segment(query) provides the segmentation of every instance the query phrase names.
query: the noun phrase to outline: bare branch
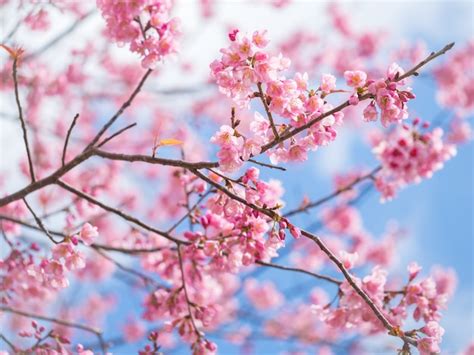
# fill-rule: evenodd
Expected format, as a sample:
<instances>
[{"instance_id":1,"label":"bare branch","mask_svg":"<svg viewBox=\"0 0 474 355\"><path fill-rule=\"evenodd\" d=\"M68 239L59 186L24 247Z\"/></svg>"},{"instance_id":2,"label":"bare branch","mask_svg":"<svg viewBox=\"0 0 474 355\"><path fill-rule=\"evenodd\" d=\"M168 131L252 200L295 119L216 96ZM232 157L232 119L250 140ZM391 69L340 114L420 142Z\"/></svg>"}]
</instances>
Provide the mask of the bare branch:
<instances>
[{"instance_id":1,"label":"bare branch","mask_svg":"<svg viewBox=\"0 0 474 355\"><path fill-rule=\"evenodd\" d=\"M84 199L93 204L98 206L107 211L111 212L120 217L141 227L149 231L157 234L165 238L178 244L187 244L187 242L179 240L163 231L157 229L153 227L148 225L140 220L134 217L129 215L124 212L109 206L97 200L93 197L81 191L74 188L61 180L57 180L56 184L66 190Z\"/></svg>"},{"instance_id":2,"label":"bare branch","mask_svg":"<svg viewBox=\"0 0 474 355\"><path fill-rule=\"evenodd\" d=\"M79 116L78 112L74 117L72 122L67 132L63 149L62 158L62 166L66 165L65 164L65 161L67 149L68 144L71 133L74 127Z\"/></svg>"},{"instance_id":3,"label":"bare branch","mask_svg":"<svg viewBox=\"0 0 474 355\"><path fill-rule=\"evenodd\" d=\"M329 201L343 193L351 189L356 185L361 182L367 179L373 178L376 173L381 170L381 166L374 168L370 173L364 175L357 178L352 182L346 186L342 188L335 191L327 196L301 207L291 210L283 215L285 217L289 217L296 214L321 205Z\"/></svg>"},{"instance_id":4,"label":"bare branch","mask_svg":"<svg viewBox=\"0 0 474 355\"><path fill-rule=\"evenodd\" d=\"M137 125L137 123L133 123L121 129L115 133L105 139L99 144L98 143L98 147L101 147L114 138L127 130L131 128L132 128Z\"/></svg>"},{"instance_id":5,"label":"bare branch","mask_svg":"<svg viewBox=\"0 0 474 355\"><path fill-rule=\"evenodd\" d=\"M18 85L17 72L17 68L19 56L15 56L13 62L13 68L12 73L14 85L15 100L16 102L18 112L18 116L20 120L23 134L23 138L27 154L30 175L33 183L36 181L35 175L34 173L32 156L28 139L27 129L25 121L23 114L23 109L20 101Z\"/></svg>"},{"instance_id":6,"label":"bare branch","mask_svg":"<svg viewBox=\"0 0 474 355\"><path fill-rule=\"evenodd\" d=\"M319 274L315 273L302 269L290 267L285 266L272 263L269 263L258 260L255 263L262 266L270 267L274 268L288 271L292 271L309 275L319 279L325 280L334 284L340 285L343 282L329 276Z\"/></svg>"},{"instance_id":7,"label":"bare branch","mask_svg":"<svg viewBox=\"0 0 474 355\"><path fill-rule=\"evenodd\" d=\"M181 160L176 160L163 158L159 158L146 155L132 155L116 153L107 152L102 150L93 149L93 155L107 159L112 160L117 160L131 162L146 162L146 163L162 165L178 167L189 169L198 169L218 167L219 164L216 162L196 162L194 163Z\"/></svg>"},{"instance_id":8,"label":"bare branch","mask_svg":"<svg viewBox=\"0 0 474 355\"><path fill-rule=\"evenodd\" d=\"M177 249L179 265L180 270L181 274L182 285L184 292L188 310L188 313L192 323L194 330L195 333L199 339L202 338L202 334L198 329L195 323L194 316L191 309L191 301L188 293L185 279L185 275L183 261L181 253L180 247L178 244L178 249Z\"/></svg>"},{"instance_id":9,"label":"bare branch","mask_svg":"<svg viewBox=\"0 0 474 355\"><path fill-rule=\"evenodd\" d=\"M273 117L267 102L266 96L263 91L261 82L258 82L257 85L259 96L262 102L264 107L271 126L275 139L279 139L279 135L276 127L274 121Z\"/></svg>"},{"instance_id":10,"label":"bare branch","mask_svg":"<svg viewBox=\"0 0 474 355\"><path fill-rule=\"evenodd\" d=\"M286 171L286 168L281 167L276 165L260 162L253 159L249 159L248 161L261 166L267 167L272 169L283 170L281 171Z\"/></svg>"},{"instance_id":11,"label":"bare branch","mask_svg":"<svg viewBox=\"0 0 474 355\"><path fill-rule=\"evenodd\" d=\"M115 265L121 270L125 272L141 279L145 284L145 285L149 284L154 286L157 288L162 288L164 287L157 282L157 281L150 277L132 268L126 266L117 261L102 251L101 251L99 247L95 245L90 246L100 255L104 258L111 262Z\"/></svg>"},{"instance_id":12,"label":"bare branch","mask_svg":"<svg viewBox=\"0 0 474 355\"><path fill-rule=\"evenodd\" d=\"M44 225L40 218L36 215L34 211L28 203L26 199L27 198L23 198L23 201L33 216L36 222L39 227L47 236L54 244L58 244L62 242L61 241L59 242L55 240L48 230Z\"/></svg>"},{"instance_id":13,"label":"bare branch","mask_svg":"<svg viewBox=\"0 0 474 355\"><path fill-rule=\"evenodd\" d=\"M141 79L139 83L128 99L124 102L117 112L113 115L101 129L83 151L86 151L93 147L107 130L123 113L132 103L134 99L140 91L146 80L152 72L152 69L148 69Z\"/></svg>"},{"instance_id":14,"label":"bare branch","mask_svg":"<svg viewBox=\"0 0 474 355\"><path fill-rule=\"evenodd\" d=\"M430 55L404 74L400 76L396 79L396 81L400 81L404 79L413 75L414 76L418 76L418 69L419 69L434 59L444 54L453 48L455 44L455 42L453 42L448 44L440 50L439 51L430 53Z\"/></svg>"}]
</instances>

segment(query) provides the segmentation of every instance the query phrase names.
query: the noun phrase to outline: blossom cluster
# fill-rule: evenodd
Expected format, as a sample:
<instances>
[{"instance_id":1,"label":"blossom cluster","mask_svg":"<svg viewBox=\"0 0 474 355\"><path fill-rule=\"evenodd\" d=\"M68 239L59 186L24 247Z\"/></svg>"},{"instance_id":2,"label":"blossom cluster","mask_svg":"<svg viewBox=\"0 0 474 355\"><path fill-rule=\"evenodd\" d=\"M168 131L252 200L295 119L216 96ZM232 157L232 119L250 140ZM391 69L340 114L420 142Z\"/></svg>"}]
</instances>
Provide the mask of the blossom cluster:
<instances>
[{"instance_id":1,"label":"blossom cluster","mask_svg":"<svg viewBox=\"0 0 474 355\"><path fill-rule=\"evenodd\" d=\"M8 303L16 298L10 299L13 295L24 297L26 299L46 299L51 297L58 291L69 286L69 281L67 275L67 270L72 271L81 269L85 267L85 256L75 247L80 241L86 245L90 245L93 240L98 236L97 229L90 224L86 223L78 234L69 238L65 241L55 245L52 250L52 255L48 258L41 258L39 262L36 262L34 253L39 250L39 246L35 243L31 244L29 249L21 252L15 248L5 259L0 261L0 265L2 285L1 290L7 295L3 298L3 302Z\"/></svg>"},{"instance_id":2,"label":"blossom cluster","mask_svg":"<svg viewBox=\"0 0 474 355\"><path fill-rule=\"evenodd\" d=\"M248 206L222 193L217 193L206 202L207 209L199 221L204 231L186 232L185 237L194 243L195 248L202 251L211 261L211 265L217 269L235 273L245 266L251 265L257 260L268 260L277 255L277 250L284 245L285 234L284 230L290 227L283 221L276 225L272 219ZM250 167L242 177L243 186L237 185L234 188L236 195L257 207L263 207L277 209L283 206L281 199L283 191L280 181L272 180L266 182L259 179L259 169ZM221 179L217 175L216 180Z\"/></svg>"},{"instance_id":3,"label":"blossom cluster","mask_svg":"<svg viewBox=\"0 0 474 355\"><path fill-rule=\"evenodd\" d=\"M412 127L405 125L397 128L389 132L375 141L373 152L381 163L382 170L375 181L376 188L381 192L383 199L389 199L393 198L399 188L411 183L419 183L422 179L431 177L434 172L442 168L444 163L456 154L456 147L443 139L443 130L440 128L436 128L431 131L423 132L428 126L424 124L418 129L419 119L414 119Z\"/></svg>"},{"instance_id":4,"label":"blossom cluster","mask_svg":"<svg viewBox=\"0 0 474 355\"><path fill-rule=\"evenodd\" d=\"M218 154L223 171L234 171L252 156L260 153L262 146L275 139L277 135L290 129L299 127L315 119L334 107L323 98L336 89L336 78L329 74L323 74L319 89L315 90L309 88L309 79L306 73L296 73L293 78L286 78L282 72L290 67L290 60L282 55L272 56L263 50L267 45L266 32L256 31L252 37L243 35L236 29L228 35L231 41L229 47L221 49L222 57L211 64L211 73L221 91L233 100L240 107L246 107L253 98L260 98L268 116L268 120L257 112L250 124L252 136L247 137L233 126L222 126L220 130L210 141L221 146ZM308 151L327 144L336 138L335 127L341 124L343 115L341 111L317 121L306 131L304 136L299 138L294 137L289 144L281 142L275 150L268 152L273 163L306 160ZM284 123L272 122L274 114L286 119Z\"/></svg>"},{"instance_id":5,"label":"blossom cluster","mask_svg":"<svg viewBox=\"0 0 474 355\"><path fill-rule=\"evenodd\" d=\"M142 66L146 68L152 68L164 57L176 52L177 50L177 38L179 34L179 22L177 18L171 18L170 11L173 3L169 0L125 0L97 0L97 5L101 12L107 23L107 35L112 39L120 44L124 44L129 43L131 51L139 54L142 59Z\"/></svg>"},{"instance_id":6,"label":"blossom cluster","mask_svg":"<svg viewBox=\"0 0 474 355\"><path fill-rule=\"evenodd\" d=\"M228 320L236 306L229 296L236 292L238 285L234 276L245 267L254 264L256 260L269 261L284 244L286 229L297 239L300 231L283 219L278 222L247 205L219 192L208 199L206 203L194 212L193 219L197 228L183 232L183 237L191 244L180 247L181 259L172 249L165 249L158 253L145 254L142 258L142 264L146 270L159 274L161 278L170 282L173 286L168 289L162 288L150 294L145 303L144 317L149 320L167 319L169 323L168 331L176 328L181 337L192 345L193 351L197 354L215 351L215 345L204 339L195 329L213 329ZM251 168L236 182L227 181L227 184L232 184L234 193L257 208L265 208L277 209L283 206L280 198L283 192L279 182L272 180L266 182L259 179L259 169ZM249 282L245 287L247 293L259 309L279 306L283 301L283 297L273 297L279 294L271 284L260 287ZM223 181L219 175L211 173L210 178L218 182ZM187 298L192 300L191 312L188 307ZM182 278L186 280L187 291L184 290ZM268 296L264 299L260 296L263 291Z\"/></svg>"},{"instance_id":7,"label":"blossom cluster","mask_svg":"<svg viewBox=\"0 0 474 355\"><path fill-rule=\"evenodd\" d=\"M399 67L395 62L387 70L385 77L375 80L368 80L366 72L360 71L345 71L344 75L347 85L354 88L355 91L348 101L353 105L359 104L359 96L366 94L370 94L373 98L363 111L364 121L375 121L379 115L379 109L381 124L385 127L392 123L398 123L407 118L408 118L408 111L407 102L415 97L410 88L402 88L405 84L405 80L399 80L404 73L403 69Z\"/></svg>"},{"instance_id":8,"label":"blossom cluster","mask_svg":"<svg viewBox=\"0 0 474 355\"><path fill-rule=\"evenodd\" d=\"M432 275L417 282L413 282L421 269L415 262L408 266L409 279L405 287L400 290L395 290L388 288L387 271L377 265L370 274L361 279L354 276L354 282L360 285L376 306L382 309L391 323L398 327L402 326L414 304L413 316L416 321L425 321L424 326L406 333L420 338L417 343L421 354L440 353L439 345L444 331L439 324L440 315L439 311L444 308L455 287L456 279L451 270L434 269ZM317 303L313 304L312 309L318 319L334 328L342 330L355 327L363 328L366 332L383 331L383 326L379 319L370 311L369 307L345 280L340 286L341 296L337 307L331 308L326 305L326 298L316 297Z\"/></svg>"}]
</instances>

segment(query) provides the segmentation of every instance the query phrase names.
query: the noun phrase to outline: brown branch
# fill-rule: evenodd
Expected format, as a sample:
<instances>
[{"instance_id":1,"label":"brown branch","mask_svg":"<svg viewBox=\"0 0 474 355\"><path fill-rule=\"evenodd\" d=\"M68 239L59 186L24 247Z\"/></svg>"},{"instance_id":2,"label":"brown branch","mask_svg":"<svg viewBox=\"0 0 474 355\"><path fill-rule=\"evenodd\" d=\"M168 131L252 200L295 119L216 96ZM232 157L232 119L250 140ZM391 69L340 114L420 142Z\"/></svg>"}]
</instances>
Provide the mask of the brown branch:
<instances>
[{"instance_id":1,"label":"brown branch","mask_svg":"<svg viewBox=\"0 0 474 355\"><path fill-rule=\"evenodd\" d=\"M78 112L74 117L72 122L67 132L63 149L62 158L62 166L66 165L65 164L66 155L67 149L68 144L71 133L76 123L79 116Z\"/></svg>"},{"instance_id":2,"label":"brown branch","mask_svg":"<svg viewBox=\"0 0 474 355\"><path fill-rule=\"evenodd\" d=\"M135 254L148 253L152 253L161 251L165 249L174 249L171 247L167 247L145 248L133 248L133 249L117 247L100 244L95 243L91 245L92 247L97 248L104 250L123 253L126 254Z\"/></svg>"},{"instance_id":3,"label":"brown branch","mask_svg":"<svg viewBox=\"0 0 474 355\"><path fill-rule=\"evenodd\" d=\"M118 252L126 254L130 254L151 253L161 251L165 249L172 249L172 247L167 247L145 248L136 248L132 249L112 246L95 243L90 246L104 250ZM42 231L42 229L38 227L12 217L0 214L0 220L7 220L14 223L21 225L27 228L39 231ZM49 230L49 234L65 238L67 235L58 231L53 231Z\"/></svg>"},{"instance_id":4,"label":"brown branch","mask_svg":"<svg viewBox=\"0 0 474 355\"><path fill-rule=\"evenodd\" d=\"M275 169L279 170L286 171L286 168L271 164L260 162L253 159L248 159L248 161L261 166L267 167L273 169Z\"/></svg>"},{"instance_id":5,"label":"brown branch","mask_svg":"<svg viewBox=\"0 0 474 355\"><path fill-rule=\"evenodd\" d=\"M43 231L41 228L30 224L24 221L8 216L0 214L0 220L6 220L23 226L27 228L39 231ZM63 233L49 230L49 234L61 237L65 237L67 236Z\"/></svg>"},{"instance_id":6,"label":"brown branch","mask_svg":"<svg viewBox=\"0 0 474 355\"><path fill-rule=\"evenodd\" d=\"M101 129L83 151L86 151L93 147L99 140L105 132L123 113L132 103L134 99L140 91L146 80L152 72L152 69L148 69L145 73L136 87L130 96L122 105L119 109L107 122Z\"/></svg>"},{"instance_id":7,"label":"brown branch","mask_svg":"<svg viewBox=\"0 0 474 355\"><path fill-rule=\"evenodd\" d=\"M170 233L176 229L186 218L190 217L193 212L199 205L213 190L209 190L201 196L200 197L195 203L194 205L190 207L188 205L187 213L184 215L175 223L167 230L167 233Z\"/></svg>"},{"instance_id":8,"label":"brown branch","mask_svg":"<svg viewBox=\"0 0 474 355\"><path fill-rule=\"evenodd\" d=\"M258 260L255 263L262 266L270 267L283 270L296 272L306 274L314 277L320 279L325 280L334 284L340 285L343 282L329 276L319 274L308 271L303 269L285 266L272 263L269 263Z\"/></svg>"},{"instance_id":9,"label":"brown branch","mask_svg":"<svg viewBox=\"0 0 474 355\"><path fill-rule=\"evenodd\" d=\"M45 226L41 220L35 213L34 211L28 203L26 199L27 198L23 198L23 202L24 202L26 206L33 216L38 226L54 244L58 244L62 242L60 241L56 241Z\"/></svg>"},{"instance_id":10,"label":"brown branch","mask_svg":"<svg viewBox=\"0 0 474 355\"><path fill-rule=\"evenodd\" d=\"M202 334L198 329L195 323L194 316L191 309L191 300L190 300L185 280L185 277L183 261L181 252L179 244L177 250L178 256L179 266L181 274L182 285L187 305L188 313L196 335L197 335L198 339L202 339Z\"/></svg>"},{"instance_id":11,"label":"brown branch","mask_svg":"<svg viewBox=\"0 0 474 355\"><path fill-rule=\"evenodd\" d=\"M218 167L220 165L216 162L196 162L194 163L181 160L176 160L163 158L159 158L146 155L132 155L116 153L108 152L101 150L93 149L93 155L107 159L111 160L115 160L131 162L145 162L151 164L156 164L170 166L179 167L187 169L197 169Z\"/></svg>"},{"instance_id":12,"label":"brown branch","mask_svg":"<svg viewBox=\"0 0 474 355\"><path fill-rule=\"evenodd\" d=\"M150 277L132 268L130 268L122 264L108 255L99 249L101 248L96 245L91 245L91 246L94 250L96 252L100 255L107 260L111 262L115 265L121 270L127 273L139 278L143 281L145 285L150 284L158 288L163 288L163 286L157 282L157 281Z\"/></svg>"},{"instance_id":13,"label":"brown branch","mask_svg":"<svg viewBox=\"0 0 474 355\"><path fill-rule=\"evenodd\" d=\"M56 180L67 172L93 155L93 150L85 151L63 167L59 169L54 173L48 177L31 184L20 190L10 195L0 198L0 207L1 207L11 202L22 198L30 193L55 182ZM333 109L315 118L306 124L293 130L283 134L279 138L274 140L263 146L260 154L270 149L276 145L306 129L328 116L333 114L350 105L348 100ZM93 141L94 145L103 133L131 103L131 99L137 94L144 80L149 72L148 70L137 88L129 99L109 121L99 133ZM449 45L430 56L415 67L417 70L428 62L449 50L453 46ZM195 163L191 165L187 163L185 164L177 163L177 161L171 161L169 165L182 167L192 169L198 168ZM139 156L126 156L133 157L131 161L144 161L150 163L165 164L166 159L161 159L161 162L146 159L136 158ZM202 167L218 167L218 163L202 163ZM364 100L372 96L368 94L359 97L360 100ZM407 72L413 75L414 70ZM117 157L117 160L122 160L122 157ZM102 153L102 155L109 154L114 153ZM131 160L123 159L129 161Z\"/></svg>"},{"instance_id":14,"label":"brown branch","mask_svg":"<svg viewBox=\"0 0 474 355\"><path fill-rule=\"evenodd\" d=\"M12 342L7 339L3 334L0 334L0 339L2 339L12 350L14 355L15 354L19 351L17 349Z\"/></svg>"},{"instance_id":15,"label":"brown branch","mask_svg":"<svg viewBox=\"0 0 474 355\"><path fill-rule=\"evenodd\" d=\"M20 101L18 85L17 72L17 68L19 57L18 55L14 57L12 74L14 85L14 91L16 104L18 112L18 116L21 123L21 127L23 135L23 139L25 146L27 154L29 170L32 182L34 183L36 180L33 167L33 162L28 139L27 129L25 121L23 114L23 109Z\"/></svg>"},{"instance_id":16,"label":"brown branch","mask_svg":"<svg viewBox=\"0 0 474 355\"><path fill-rule=\"evenodd\" d=\"M56 184L66 190L84 199L91 203L100 207L105 210L110 212L149 231L157 234L165 238L178 244L188 244L188 242L179 240L163 231L157 229L153 227L148 225L140 220L134 217L129 215L122 211L114 208L103 203L99 201L93 197L81 191L74 188L61 180L57 180Z\"/></svg>"},{"instance_id":17,"label":"brown branch","mask_svg":"<svg viewBox=\"0 0 474 355\"><path fill-rule=\"evenodd\" d=\"M131 162L140 161L152 164L180 167L190 169L198 169L218 166L218 162L198 162L194 163L177 160L161 158L154 158L142 155L131 155L111 153L95 149L90 149L80 154L50 175L42 179L30 184L14 193L6 196L0 199L0 207L8 204L14 201L21 199L31 193L49 185L53 184L65 174L86 160L93 156L96 156L112 160L121 160Z\"/></svg>"},{"instance_id":18,"label":"brown branch","mask_svg":"<svg viewBox=\"0 0 474 355\"><path fill-rule=\"evenodd\" d=\"M103 339L102 332L95 328L85 325L64 320L40 315L19 310L4 306L0 306L0 311L14 314L30 318L46 321L54 323L68 327L74 328L86 331L95 334L100 342L101 348L105 355L107 351L107 346Z\"/></svg>"},{"instance_id":19,"label":"brown branch","mask_svg":"<svg viewBox=\"0 0 474 355\"><path fill-rule=\"evenodd\" d=\"M42 179L30 184L14 193L13 193L2 198L0 198L0 207L4 206L14 201L21 199L31 193L56 182L56 180L81 163L86 160L92 155L92 151L88 151L77 156L67 164L60 168L50 175Z\"/></svg>"},{"instance_id":20,"label":"brown branch","mask_svg":"<svg viewBox=\"0 0 474 355\"><path fill-rule=\"evenodd\" d=\"M282 216L289 217L307 210L321 205L329 201L338 196L344 192L351 190L354 186L363 181L367 179L373 178L376 173L381 170L381 166L374 168L370 173L364 175L357 178L352 182L346 186L337 190L330 194L320 199L310 203L306 205L289 211Z\"/></svg>"},{"instance_id":21,"label":"brown branch","mask_svg":"<svg viewBox=\"0 0 474 355\"><path fill-rule=\"evenodd\" d=\"M137 123L133 123L121 129L115 133L103 140L97 147L101 147L114 138L127 130L137 125Z\"/></svg>"},{"instance_id":22,"label":"brown branch","mask_svg":"<svg viewBox=\"0 0 474 355\"><path fill-rule=\"evenodd\" d=\"M266 97L266 96L263 91L261 82L258 82L257 85L259 96L262 102L264 107L271 126L275 139L279 139L279 135L276 127L274 121L273 117L267 102Z\"/></svg>"},{"instance_id":23,"label":"brown branch","mask_svg":"<svg viewBox=\"0 0 474 355\"><path fill-rule=\"evenodd\" d=\"M430 55L404 74L398 77L395 81L400 81L410 76L418 76L418 69L419 69L434 59L444 54L453 48L455 44L455 42L453 42L448 44L440 50L436 52L431 52Z\"/></svg>"}]
</instances>

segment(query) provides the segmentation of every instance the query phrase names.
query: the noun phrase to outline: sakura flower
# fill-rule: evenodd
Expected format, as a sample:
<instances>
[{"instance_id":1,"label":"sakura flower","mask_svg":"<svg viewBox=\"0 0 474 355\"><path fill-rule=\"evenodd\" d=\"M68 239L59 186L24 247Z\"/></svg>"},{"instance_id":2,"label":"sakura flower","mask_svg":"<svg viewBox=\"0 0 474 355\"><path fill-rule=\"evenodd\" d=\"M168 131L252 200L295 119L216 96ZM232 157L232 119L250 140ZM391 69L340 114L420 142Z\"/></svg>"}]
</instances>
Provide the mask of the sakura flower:
<instances>
[{"instance_id":1,"label":"sakura flower","mask_svg":"<svg viewBox=\"0 0 474 355\"><path fill-rule=\"evenodd\" d=\"M91 245L98 236L98 228L94 226L93 226L89 223L85 223L82 227L79 236L83 243L88 246Z\"/></svg>"},{"instance_id":2,"label":"sakura flower","mask_svg":"<svg viewBox=\"0 0 474 355\"><path fill-rule=\"evenodd\" d=\"M355 71L345 71L344 73L344 77L346 80L347 85L356 88L361 87L365 85L367 79L367 75L366 73L362 71L357 70Z\"/></svg>"},{"instance_id":3,"label":"sakura flower","mask_svg":"<svg viewBox=\"0 0 474 355\"><path fill-rule=\"evenodd\" d=\"M322 77L320 87L323 92L327 94L329 93L336 88L336 77L330 74L323 74Z\"/></svg>"}]
</instances>

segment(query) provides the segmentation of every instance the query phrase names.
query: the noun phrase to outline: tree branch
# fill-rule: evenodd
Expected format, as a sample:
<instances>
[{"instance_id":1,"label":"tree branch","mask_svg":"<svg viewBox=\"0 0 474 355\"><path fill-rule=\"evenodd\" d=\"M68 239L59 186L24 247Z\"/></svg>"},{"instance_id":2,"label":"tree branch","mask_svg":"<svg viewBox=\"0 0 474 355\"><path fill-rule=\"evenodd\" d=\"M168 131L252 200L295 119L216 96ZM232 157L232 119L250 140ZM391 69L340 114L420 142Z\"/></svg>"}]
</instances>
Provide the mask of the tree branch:
<instances>
[{"instance_id":1,"label":"tree branch","mask_svg":"<svg viewBox=\"0 0 474 355\"><path fill-rule=\"evenodd\" d=\"M111 160L115 160L131 162L145 162L151 164L155 164L178 167L189 169L198 169L218 167L220 165L216 162L198 162L194 163L181 160L176 160L163 158L159 158L146 155L132 155L116 153L108 152L101 150L93 149L93 155L103 158Z\"/></svg>"},{"instance_id":2,"label":"tree branch","mask_svg":"<svg viewBox=\"0 0 474 355\"><path fill-rule=\"evenodd\" d=\"M61 180L57 180L56 184L66 190L84 199L93 204L98 206L107 211L111 212L120 217L141 227L149 231L157 234L177 244L188 244L188 242L179 240L168 234L164 232L146 224L140 220L134 217L129 215L124 212L109 206L97 200L93 197L81 191L74 188Z\"/></svg>"},{"instance_id":3,"label":"tree branch","mask_svg":"<svg viewBox=\"0 0 474 355\"><path fill-rule=\"evenodd\" d=\"M65 161L67 149L68 144L71 133L74 127L79 116L78 112L74 117L72 122L67 132L63 149L62 158L62 166L66 165L65 164Z\"/></svg>"},{"instance_id":4,"label":"tree branch","mask_svg":"<svg viewBox=\"0 0 474 355\"><path fill-rule=\"evenodd\" d=\"M18 82L17 75L17 68L19 57L19 55L14 57L13 62L13 68L12 73L14 85L15 100L16 102L17 108L23 134L23 138L27 154L29 170L32 182L34 183L36 180L33 167L32 155L30 149L28 138L26 123L23 115L23 111L19 96Z\"/></svg>"},{"instance_id":5,"label":"tree branch","mask_svg":"<svg viewBox=\"0 0 474 355\"><path fill-rule=\"evenodd\" d=\"M24 202L26 206L33 216L38 226L54 244L58 244L62 242L61 241L59 242L54 239L48 230L44 225L41 220L35 213L34 211L28 203L26 199L27 198L23 198L23 202Z\"/></svg>"},{"instance_id":6,"label":"tree branch","mask_svg":"<svg viewBox=\"0 0 474 355\"><path fill-rule=\"evenodd\" d=\"M255 263L262 266L270 267L287 271L291 271L306 274L314 277L320 279L325 280L334 284L340 285L343 282L329 276L319 274L315 273L302 269L280 265L272 263L269 263L258 260Z\"/></svg>"},{"instance_id":7,"label":"tree branch","mask_svg":"<svg viewBox=\"0 0 474 355\"><path fill-rule=\"evenodd\" d=\"M266 100L266 96L263 91L261 82L258 82L257 85L259 96L262 102L264 107L272 129L275 139L279 139L279 135L276 127L274 121L271 111Z\"/></svg>"},{"instance_id":8,"label":"tree branch","mask_svg":"<svg viewBox=\"0 0 474 355\"><path fill-rule=\"evenodd\" d=\"M320 199L303 206L289 211L282 216L289 217L299 213L318 206L333 199L334 198L347 191L352 189L356 185L361 182L365 180L373 177L377 172L381 170L381 166L378 166L369 173L365 175L356 178L353 182L342 188L337 190L330 194Z\"/></svg>"},{"instance_id":9,"label":"tree branch","mask_svg":"<svg viewBox=\"0 0 474 355\"><path fill-rule=\"evenodd\" d=\"M107 122L101 129L83 151L86 151L93 147L99 140L105 132L123 113L132 103L134 99L140 91L146 80L152 72L152 69L148 69L143 76L138 84L135 89L130 96L122 105L119 109Z\"/></svg>"}]
</instances>

